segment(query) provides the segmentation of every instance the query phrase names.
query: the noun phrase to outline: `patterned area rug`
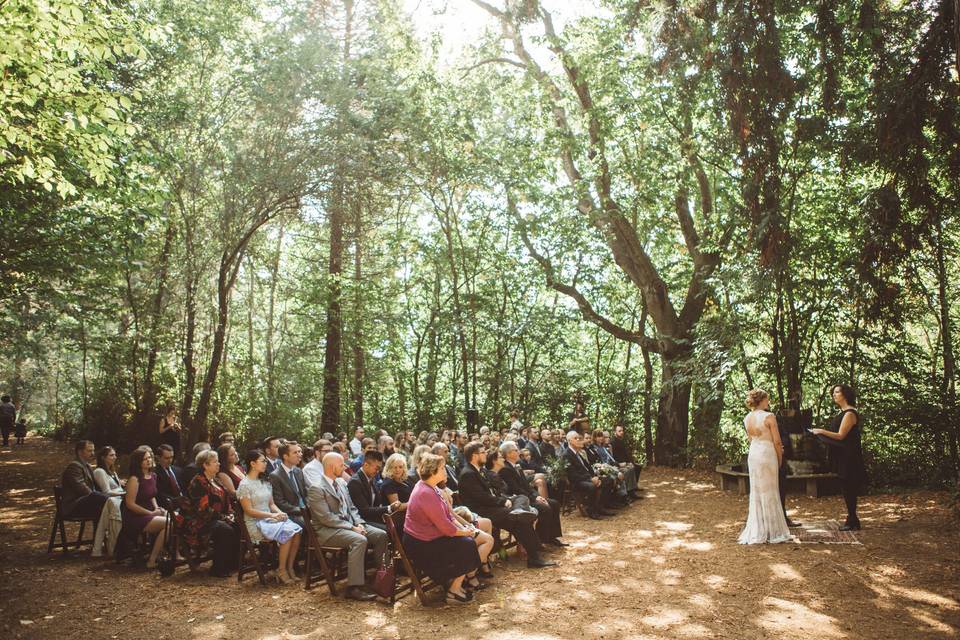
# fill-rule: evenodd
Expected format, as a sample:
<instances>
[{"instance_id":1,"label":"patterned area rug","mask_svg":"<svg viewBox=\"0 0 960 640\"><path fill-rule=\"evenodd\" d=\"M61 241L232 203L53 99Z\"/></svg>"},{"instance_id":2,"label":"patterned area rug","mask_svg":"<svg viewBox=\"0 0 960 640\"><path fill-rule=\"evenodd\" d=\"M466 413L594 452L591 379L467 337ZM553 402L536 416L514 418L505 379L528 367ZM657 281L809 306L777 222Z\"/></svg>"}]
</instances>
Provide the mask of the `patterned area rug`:
<instances>
[{"instance_id":1,"label":"patterned area rug","mask_svg":"<svg viewBox=\"0 0 960 640\"><path fill-rule=\"evenodd\" d=\"M855 532L838 530L840 525L835 519L817 522L804 522L800 526L790 530L800 544L862 544L856 537Z\"/></svg>"}]
</instances>

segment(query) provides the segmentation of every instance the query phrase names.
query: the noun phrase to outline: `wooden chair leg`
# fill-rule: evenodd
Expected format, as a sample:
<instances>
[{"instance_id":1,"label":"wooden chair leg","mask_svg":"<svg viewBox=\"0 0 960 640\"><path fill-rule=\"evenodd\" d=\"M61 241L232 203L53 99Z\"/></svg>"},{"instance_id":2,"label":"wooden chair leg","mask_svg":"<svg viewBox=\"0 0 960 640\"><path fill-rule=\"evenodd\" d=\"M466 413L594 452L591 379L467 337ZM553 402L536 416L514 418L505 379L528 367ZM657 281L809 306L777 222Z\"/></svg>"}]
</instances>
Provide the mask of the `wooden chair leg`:
<instances>
[{"instance_id":1,"label":"wooden chair leg","mask_svg":"<svg viewBox=\"0 0 960 640\"><path fill-rule=\"evenodd\" d=\"M57 531L60 524L60 520L59 515L56 515L52 527L49 541L48 545L48 549L47 553L51 553L53 550Z\"/></svg>"},{"instance_id":2,"label":"wooden chair leg","mask_svg":"<svg viewBox=\"0 0 960 640\"><path fill-rule=\"evenodd\" d=\"M83 540L83 534L85 530L86 521L81 521L77 538L75 546L79 548L82 544Z\"/></svg>"}]
</instances>

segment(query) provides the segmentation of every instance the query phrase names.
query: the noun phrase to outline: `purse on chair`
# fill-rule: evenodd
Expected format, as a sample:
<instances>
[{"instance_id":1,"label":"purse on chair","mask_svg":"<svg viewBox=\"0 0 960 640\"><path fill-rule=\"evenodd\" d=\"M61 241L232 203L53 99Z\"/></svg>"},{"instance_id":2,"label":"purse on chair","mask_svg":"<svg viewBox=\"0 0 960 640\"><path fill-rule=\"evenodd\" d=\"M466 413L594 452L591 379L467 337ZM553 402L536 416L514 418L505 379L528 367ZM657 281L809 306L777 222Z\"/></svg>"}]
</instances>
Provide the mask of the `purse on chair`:
<instances>
[{"instance_id":1,"label":"purse on chair","mask_svg":"<svg viewBox=\"0 0 960 640\"><path fill-rule=\"evenodd\" d=\"M378 595L389 600L394 595L396 584L396 575L392 557L388 552L384 557L382 562L376 573L370 589Z\"/></svg>"}]
</instances>

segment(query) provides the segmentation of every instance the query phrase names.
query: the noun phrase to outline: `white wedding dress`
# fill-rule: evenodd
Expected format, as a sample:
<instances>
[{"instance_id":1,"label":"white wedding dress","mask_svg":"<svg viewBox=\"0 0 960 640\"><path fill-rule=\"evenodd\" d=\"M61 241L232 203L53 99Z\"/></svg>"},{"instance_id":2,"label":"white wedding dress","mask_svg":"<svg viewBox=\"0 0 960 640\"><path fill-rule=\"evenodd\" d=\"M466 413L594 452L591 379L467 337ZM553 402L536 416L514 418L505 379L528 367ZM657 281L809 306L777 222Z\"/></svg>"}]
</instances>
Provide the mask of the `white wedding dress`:
<instances>
[{"instance_id":1,"label":"white wedding dress","mask_svg":"<svg viewBox=\"0 0 960 640\"><path fill-rule=\"evenodd\" d=\"M752 412L745 418L744 422L750 441L748 460L750 488L749 499L749 511L746 525L737 541L742 544L782 543L792 539L788 528L779 495L779 465L774 443L768 429L764 424L765 417L773 415L766 411L757 410Z\"/></svg>"}]
</instances>

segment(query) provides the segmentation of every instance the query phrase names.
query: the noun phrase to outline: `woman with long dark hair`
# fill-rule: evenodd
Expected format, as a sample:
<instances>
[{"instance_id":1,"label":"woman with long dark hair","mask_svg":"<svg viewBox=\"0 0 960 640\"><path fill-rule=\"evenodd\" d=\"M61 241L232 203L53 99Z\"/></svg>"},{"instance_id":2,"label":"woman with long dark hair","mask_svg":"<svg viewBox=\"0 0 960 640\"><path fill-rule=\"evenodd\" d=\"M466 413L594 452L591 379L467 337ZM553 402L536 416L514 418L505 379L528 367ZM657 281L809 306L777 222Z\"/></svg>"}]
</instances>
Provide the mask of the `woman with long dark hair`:
<instances>
[{"instance_id":1,"label":"woman with long dark hair","mask_svg":"<svg viewBox=\"0 0 960 640\"><path fill-rule=\"evenodd\" d=\"M843 531L859 530L861 526L857 513L857 499L867 479L862 451L861 437L862 431L860 415L855 407L857 398L855 390L843 383L832 386L831 393L834 402L841 412L832 419L830 429L810 429L811 433L815 434L824 443L835 448L839 455L837 471L841 481L841 487L847 510L846 523L839 529Z\"/></svg>"},{"instance_id":2,"label":"woman with long dark hair","mask_svg":"<svg viewBox=\"0 0 960 640\"><path fill-rule=\"evenodd\" d=\"M129 527L132 535L138 535L141 531L157 535L146 566L149 570L155 568L158 555L163 547L165 536L166 511L159 507L156 499L157 489L153 452L149 447L143 446L131 453L130 466L130 475L127 482L123 514L124 527Z\"/></svg>"}]
</instances>

